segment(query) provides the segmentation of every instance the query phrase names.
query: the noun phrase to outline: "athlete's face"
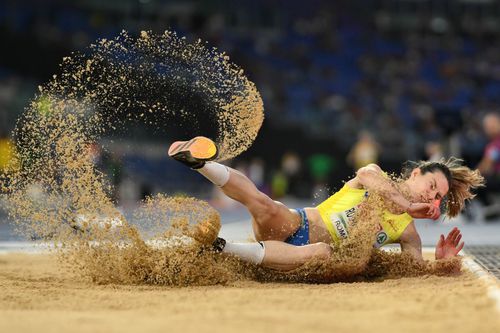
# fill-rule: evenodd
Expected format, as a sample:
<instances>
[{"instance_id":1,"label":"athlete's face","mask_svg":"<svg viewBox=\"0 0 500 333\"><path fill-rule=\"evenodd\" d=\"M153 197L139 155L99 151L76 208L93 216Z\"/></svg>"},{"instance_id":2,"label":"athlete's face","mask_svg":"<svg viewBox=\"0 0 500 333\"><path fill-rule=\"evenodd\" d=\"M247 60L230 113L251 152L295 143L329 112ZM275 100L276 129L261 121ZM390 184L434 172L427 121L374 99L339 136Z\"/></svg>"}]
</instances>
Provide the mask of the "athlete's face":
<instances>
[{"instance_id":1,"label":"athlete's face","mask_svg":"<svg viewBox=\"0 0 500 333\"><path fill-rule=\"evenodd\" d=\"M415 168L412 172L410 177L407 181L414 200L420 202L435 203L440 200L448 193L449 187L448 181L443 173L439 171L422 173L420 168Z\"/></svg>"}]
</instances>

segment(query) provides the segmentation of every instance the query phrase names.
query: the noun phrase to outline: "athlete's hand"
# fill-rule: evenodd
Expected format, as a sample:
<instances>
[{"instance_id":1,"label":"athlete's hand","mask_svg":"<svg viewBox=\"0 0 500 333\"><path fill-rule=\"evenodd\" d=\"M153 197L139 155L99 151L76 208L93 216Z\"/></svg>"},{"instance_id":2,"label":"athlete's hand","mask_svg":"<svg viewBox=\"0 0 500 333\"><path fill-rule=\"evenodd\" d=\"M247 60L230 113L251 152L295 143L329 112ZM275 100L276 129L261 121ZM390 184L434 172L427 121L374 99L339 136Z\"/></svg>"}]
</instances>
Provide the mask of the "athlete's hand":
<instances>
[{"instance_id":1,"label":"athlete's hand","mask_svg":"<svg viewBox=\"0 0 500 333\"><path fill-rule=\"evenodd\" d=\"M414 218L424 218L437 220L440 216L440 212L439 208L434 205L430 203L411 203L407 210L407 213Z\"/></svg>"},{"instance_id":2,"label":"athlete's hand","mask_svg":"<svg viewBox=\"0 0 500 333\"><path fill-rule=\"evenodd\" d=\"M446 238L442 235L440 235L440 238L436 246L435 255L435 259L443 259L450 258L456 256L460 252L464 245L464 242L459 243L462 236L460 230L456 227L449 233Z\"/></svg>"}]
</instances>

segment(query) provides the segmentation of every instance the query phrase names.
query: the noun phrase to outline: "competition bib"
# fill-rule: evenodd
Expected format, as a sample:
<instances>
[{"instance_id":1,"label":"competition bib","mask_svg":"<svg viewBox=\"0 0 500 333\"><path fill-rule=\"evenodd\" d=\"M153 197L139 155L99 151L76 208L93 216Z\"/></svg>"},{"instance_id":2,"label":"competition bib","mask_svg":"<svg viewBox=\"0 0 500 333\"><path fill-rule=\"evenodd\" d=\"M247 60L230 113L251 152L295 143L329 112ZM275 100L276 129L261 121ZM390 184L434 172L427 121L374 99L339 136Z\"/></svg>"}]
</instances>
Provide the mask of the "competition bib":
<instances>
[{"instance_id":1,"label":"competition bib","mask_svg":"<svg viewBox=\"0 0 500 333\"><path fill-rule=\"evenodd\" d=\"M348 226L353 222L355 214L356 214L357 206L341 212L332 212L330 215L330 220L336 233L338 237L343 239L348 237Z\"/></svg>"},{"instance_id":2,"label":"competition bib","mask_svg":"<svg viewBox=\"0 0 500 333\"><path fill-rule=\"evenodd\" d=\"M334 212L330 214L330 221L339 239L344 239L348 237L349 233L349 226L353 226L355 222L354 219L358 206L352 208L341 212ZM378 227L378 231L376 235L374 246L376 249L388 243L389 239L388 235L381 225L379 223Z\"/></svg>"}]
</instances>

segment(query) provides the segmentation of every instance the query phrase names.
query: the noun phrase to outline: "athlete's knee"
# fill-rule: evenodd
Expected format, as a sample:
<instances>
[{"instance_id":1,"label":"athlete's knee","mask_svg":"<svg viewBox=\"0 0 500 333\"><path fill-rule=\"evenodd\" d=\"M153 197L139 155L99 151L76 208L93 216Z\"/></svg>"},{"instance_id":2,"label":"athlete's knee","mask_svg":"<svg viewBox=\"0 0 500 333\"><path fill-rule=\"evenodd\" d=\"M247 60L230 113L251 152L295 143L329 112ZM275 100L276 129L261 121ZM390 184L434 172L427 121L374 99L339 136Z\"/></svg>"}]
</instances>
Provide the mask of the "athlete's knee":
<instances>
[{"instance_id":1,"label":"athlete's knee","mask_svg":"<svg viewBox=\"0 0 500 333\"><path fill-rule=\"evenodd\" d=\"M311 244L312 252L312 257L319 259L329 259L333 251L330 245L322 242L317 243Z\"/></svg>"},{"instance_id":2,"label":"athlete's knee","mask_svg":"<svg viewBox=\"0 0 500 333\"><path fill-rule=\"evenodd\" d=\"M260 212L259 216L260 215L266 216L266 218L269 218L274 216L277 215L280 209L280 203L274 201L269 197L265 194L260 192L256 195L254 199L254 204L259 207L258 211Z\"/></svg>"}]
</instances>

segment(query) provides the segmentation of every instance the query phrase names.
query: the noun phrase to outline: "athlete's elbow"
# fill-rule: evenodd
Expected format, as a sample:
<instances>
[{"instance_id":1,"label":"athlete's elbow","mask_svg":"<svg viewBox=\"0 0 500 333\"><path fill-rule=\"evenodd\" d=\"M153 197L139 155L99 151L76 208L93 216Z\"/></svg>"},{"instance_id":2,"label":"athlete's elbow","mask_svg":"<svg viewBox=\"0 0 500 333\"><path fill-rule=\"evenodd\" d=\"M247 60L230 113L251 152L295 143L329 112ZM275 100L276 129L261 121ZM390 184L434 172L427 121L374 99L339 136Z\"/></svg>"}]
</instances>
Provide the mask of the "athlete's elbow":
<instances>
[{"instance_id":1,"label":"athlete's elbow","mask_svg":"<svg viewBox=\"0 0 500 333\"><path fill-rule=\"evenodd\" d=\"M357 179L358 178L361 183L361 184L365 184L371 179L379 174L379 173L376 168L372 167L371 168L371 164L361 168L356 172Z\"/></svg>"},{"instance_id":2,"label":"athlete's elbow","mask_svg":"<svg viewBox=\"0 0 500 333\"><path fill-rule=\"evenodd\" d=\"M371 163L365 166L358 169L357 173L373 173L378 174L382 172L382 170L377 164Z\"/></svg>"}]
</instances>

